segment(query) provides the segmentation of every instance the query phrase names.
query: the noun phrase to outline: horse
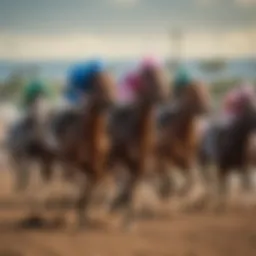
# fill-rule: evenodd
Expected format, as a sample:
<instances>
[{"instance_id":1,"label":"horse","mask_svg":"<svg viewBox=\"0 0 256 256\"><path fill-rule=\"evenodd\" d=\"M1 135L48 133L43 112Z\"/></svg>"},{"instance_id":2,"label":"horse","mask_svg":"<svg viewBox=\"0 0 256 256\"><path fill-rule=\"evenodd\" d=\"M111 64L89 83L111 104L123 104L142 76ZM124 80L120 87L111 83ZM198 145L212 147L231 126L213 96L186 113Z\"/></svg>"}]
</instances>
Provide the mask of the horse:
<instances>
[{"instance_id":1,"label":"horse","mask_svg":"<svg viewBox=\"0 0 256 256\"><path fill-rule=\"evenodd\" d=\"M79 226L82 226L87 223L87 219L84 215L87 210L93 193L101 181L108 176L107 167L107 161L111 144L108 128L109 120L109 113L112 105L115 101L115 82L111 74L104 68L90 74L89 85L89 92L81 93L82 97L81 101L78 107L68 109L58 114L52 118L52 134L56 141L55 152L56 158L64 163L66 169L70 167L70 172L80 173L79 180L79 194L76 203L76 210L77 210ZM87 86L83 80L81 86Z\"/></svg>"},{"instance_id":2,"label":"horse","mask_svg":"<svg viewBox=\"0 0 256 256\"><path fill-rule=\"evenodd\" d=\"M42 177L44 182L48 182L51 177L52 172L51 172L48 164L52 158L52 154L47 148L44 138L44 129L47 122L47 117L50 109L46 107L48 103L43 95L38 95L33 102L24 115L18 118L12 123L7 131L7 135L5 141L5 145L8 151L9 159L15 172L16 178L15 189L20 192L25 190L29 183L30 171L30 167L31 163L35 162L39 163L41 170Z\"/></svg>"},{"instance_id":3,"label":"horse","mask_svg":"<svg viewBox=\"0 0 256 256\"><path fill-rule=\"evenodd\" d=\"M129 180L121 193L117 196L112 205L111 210L116 210L122 205L126 208L126 213L124 221L124 226L128 228L134 219L134 209L133 209L135 194L140 183L150 172L150 165L154 155L154 151L157 134L156 112L158 108L159 103L163 102L168 96L168 84L165 72L162 66L156 65L155 61L148 63L146 59L138 69L133 73L128 75L128 85L135 94L135 98L132 104L130 104L116 108L112 115L110 126L112 145L109 160L111 168L118 165L124 167L129 177Z\"/></svg>"},{"instance_id":4,"label":"horse","mask_svg":"<svg viewBox=\"0 0 256 256\"><path fill-rule=\"evenodd\" d=\"M193 175L192 170L196 169L197 163L198 153L201 137L199 130L199 118L209 110L210 106L210 97L206 85L198 81L191 81L179 91L178 96L173 95L173 100L163 109L158 122L159 124L159 132L158 143L156 151L157 157L157 169L160 175L161 182L160 189L160 196L164 199L169 197L173 189L173 185L170 175L169 168L179 168L187 178L186 183L180 194L184 194L189 191L193 183Z\"/></svg>"},{"instance_id":5,"label":"horse","mask_svg":"<svg viewBox=\"0 0 256 256\"><path fill-rule=\"evenodd\" d=\"M255 148L252 139L255 133L256 127L256 110L254 105L255 95L251 92L243 97L244 91L238 91L238 99L235 98L235 107L239 107L239 113L235 113L232 118L226 119L224 123L218 120L213 123L205 134L201 149L200 156L201 163L204 168L203 173L206 184L211 185L211 180L209 176L209 173L206 167L213 163L216 165L217 170L218 194L221 200L219 206L224 206L225 204L227 192L227 184L228 176L234 168L242 175L243 187L245 191L250 191L252 187L252 183L250 177L250 165L255 165Z\"/></svg>"}]
</instances>

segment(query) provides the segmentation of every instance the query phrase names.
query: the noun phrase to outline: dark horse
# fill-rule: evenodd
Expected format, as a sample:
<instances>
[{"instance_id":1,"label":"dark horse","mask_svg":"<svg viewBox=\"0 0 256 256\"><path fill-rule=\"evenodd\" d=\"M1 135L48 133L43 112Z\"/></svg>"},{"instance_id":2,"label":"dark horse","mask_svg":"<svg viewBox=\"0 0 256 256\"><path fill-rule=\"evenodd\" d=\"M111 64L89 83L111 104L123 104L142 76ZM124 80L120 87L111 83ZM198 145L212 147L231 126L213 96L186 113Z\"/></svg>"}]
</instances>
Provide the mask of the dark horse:
<instances>
[{"instance_id":1,"label":"dark horse","mask_svg":"<svg viewBox=\"0 0 256 256\"><path fill-rule=\"evenodd\" d=\"M46 104L42 96L37 96L34 101L25 114L25 116L16 121L10 128L7 134L6 145L8 149L11 163L17 177L16 188L19 191L24 190L27 186L29 181L30 173L30 165L33 161L39 163L41 170L42 177L44 181L48 181L50 179L52 172L50 162L51 164L54 156L48 149L47 143L45 143L45 129L47 125L48 119L48 115L49 111L45 109L44 105Z\"/></svg>"},{"instance_id":2,"label":"dark horse","mask_svg":"<svg viewBox=\"0 0 256 256\"><path fill-rule=\"evenodd\" d=\"M243 186L245 190L250 190L252 184L251 183L249 172L249 165L252 163L250 158L252 155L249 147L251 144L250 138L256 130L256 111L252 102L248 101L242 107L240 115L232 121L225 125L216 123L212 125L206 133L203 142L200 154L200 157L204 170L202 170L206 181L209 185L210 180L209 173L205 168L210 164L216 164L217 168L218 187L219 195L226 195L227 191L227 180L228 176L233 169L235 169L243 176ZM206 146L205 144L210 137L212 142ZM209 152L206 147L211 147Z\"/></svg>"},{"instance_id":3,"label":"dark horse","mask_svg":"<svg viewBox=\"0 0 256 256\"><path fill-rule=\"evenodd\" d=\"M112 167L119 164L125 168L129 175L129 180L123 190L116 199L113 204L112 211L121 205L126 207L127 213L125 220L125 225L130 223L134 216L133 203L136 190L141 180L149 173L151 162L154 156L155 145L157 138L157 127L156 112L158 104L166 98L166 90L168 87L164 72L161 67L149 67L138 71L137 77L138 81L138 85L135 102L131 105L117 108L112 117L111 125L112 143L111 153L109 162Z\"/></svg>"}]
</instances>

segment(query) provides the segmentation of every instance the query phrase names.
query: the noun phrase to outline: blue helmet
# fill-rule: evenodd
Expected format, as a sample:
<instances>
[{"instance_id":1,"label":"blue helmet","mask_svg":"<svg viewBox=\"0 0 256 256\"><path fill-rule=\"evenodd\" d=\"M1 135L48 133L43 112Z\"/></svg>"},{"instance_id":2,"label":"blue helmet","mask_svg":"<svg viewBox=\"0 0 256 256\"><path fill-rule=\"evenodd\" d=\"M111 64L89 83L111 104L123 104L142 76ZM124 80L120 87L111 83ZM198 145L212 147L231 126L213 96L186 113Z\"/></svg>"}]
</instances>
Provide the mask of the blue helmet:
<instances>
[{"instance_id":1,"label":"blue helmet","mask_svg":"<svg viewBox=\"0 0 256 256\"><path fill-rule=\"evenodd\" d=\"M73 101L79 98L79 95L90 92L92 88L92 80L94 76L106 70L106 66L104 62L102 60L96 59L77 64L71 68L68 79L68 87L66 93L67 98Z\"/></svg>"}]
</instances>

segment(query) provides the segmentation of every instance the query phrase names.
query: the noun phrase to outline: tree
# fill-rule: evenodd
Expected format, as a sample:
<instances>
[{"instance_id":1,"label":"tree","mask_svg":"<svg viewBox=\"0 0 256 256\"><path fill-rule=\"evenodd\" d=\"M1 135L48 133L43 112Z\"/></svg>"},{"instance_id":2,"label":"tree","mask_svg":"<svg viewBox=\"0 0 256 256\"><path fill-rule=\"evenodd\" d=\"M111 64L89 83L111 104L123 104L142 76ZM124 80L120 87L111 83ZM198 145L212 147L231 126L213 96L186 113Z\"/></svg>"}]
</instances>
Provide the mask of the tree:
<instances>
[{"instance_id":1,"label":"tree","mask_svg":"<svg viewBox=\"0 0 256 256\"><path fill-rule=\"evenodd\" d=\"M23 70L14 70L7 79L4 83L0 89L0 100L5 101L14 101L18 100L23 88L24 88L25 82L25 77L23 72L21 71Z\"/></svg>"},{"instance_id":2,"label":"tree","mask_svg":"<svg viewBox=\"0 0 256 256\"><path fill-rule=\"evenodd\" d=\"M203 61L200 63L200 67L204 72L211 73L217 73L224 70L226 66L226 62L224 60L220 59L216 59L214 60L207 61Z\"/></svg>"}]
</instances>

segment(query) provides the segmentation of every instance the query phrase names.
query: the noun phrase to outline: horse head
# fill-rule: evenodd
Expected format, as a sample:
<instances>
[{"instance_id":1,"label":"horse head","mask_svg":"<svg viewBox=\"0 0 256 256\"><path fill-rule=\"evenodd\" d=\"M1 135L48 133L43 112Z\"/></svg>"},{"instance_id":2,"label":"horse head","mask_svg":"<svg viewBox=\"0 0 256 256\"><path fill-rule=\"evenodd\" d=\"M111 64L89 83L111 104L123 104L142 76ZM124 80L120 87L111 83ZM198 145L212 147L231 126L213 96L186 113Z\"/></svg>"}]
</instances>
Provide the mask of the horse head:
<instances>
[{"instance_id":1,"label":"horse head","mask_svg":"<svg viewBox=\"0 0 256 256\"><path fill-rule=\"evenodd\" d=\"M208 89L206 85L201 82L193 81L188 86L184 88L182 93L180 97L181 105L182 105L186 108L188 112L193 114L196 115L200 115L208 111L210 107L210 97Z\"/></svg>"},{"instance_id":2,"label":"horse head","mask_svg":"<svg viewBox=\"0 0 256 256\"><path fill-rule=\"evenodd\" d=\"M249 117L249 120L253 120L252 116L253 117L255 113L255 102L256 96L254 90L255 89L251 86L246 84L243 84L237 87L236 87L227 93L228 94L224 97L223 106L223 112L239 119L243 119L247 120Z\"/></svg>"},{"instance_id":3,"label":"horse head","mask_svg":"<svg viewBox=\"0 0 256 256\"><path fill-rule=\"evenodd\" d=\"M100 72L95 75L92 80L91 98L91 102L101 108L107 108L113 104L115 102L116 98L116 86L115 81L111 74L108 73L110 72L105 71L104 72Z\"/></svg>"},{"instance_id":4,"label":"horse head","mask_svg":"<svg viewBox=\"0 0 256 256\"><path fill-rule=\"evenodd\" d=\"M84 63L80 63L72 68L69 79L68 84L67 92L67 96L70 101L79 105L83 105L84 102L94 106L101 107L105 108L115 101L115 85L114 80L107 70L105 64L100 60L91 60Z\"/></svg>"},{"instance_id":5,"label":"horse head","mask_svg":"<svg viewBox=\"0 0 256 256\"><path fill-rule=\"evenodd\" d=\"M149 104L155 103L163 101L167 98L169 93L168 88L169 88L165 70L161 63L153 59L145 59L141 62L137 72L137 76L135 80L136 90L137 99L138 99L144 103Z\"/></svg>"}]
</instances>

